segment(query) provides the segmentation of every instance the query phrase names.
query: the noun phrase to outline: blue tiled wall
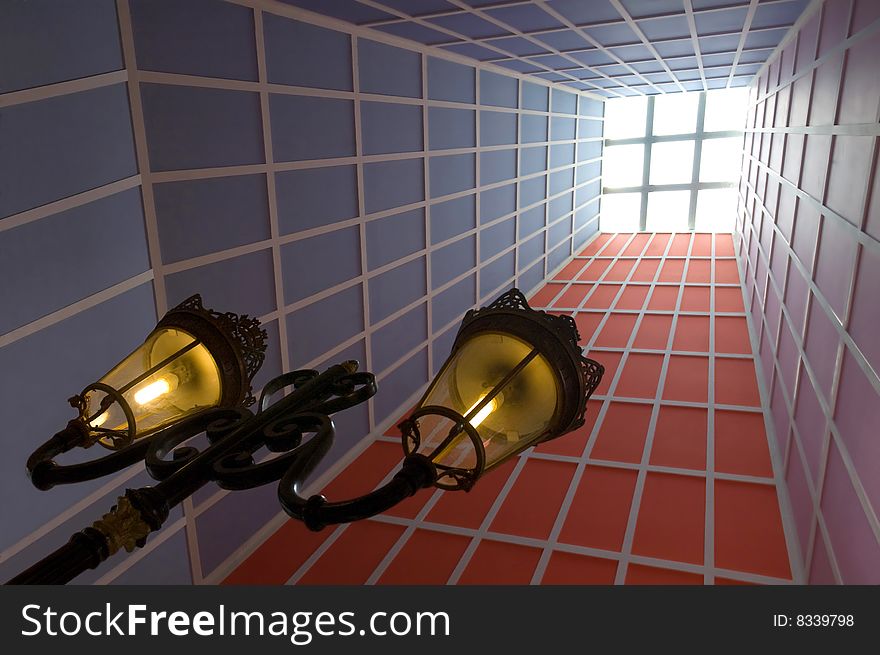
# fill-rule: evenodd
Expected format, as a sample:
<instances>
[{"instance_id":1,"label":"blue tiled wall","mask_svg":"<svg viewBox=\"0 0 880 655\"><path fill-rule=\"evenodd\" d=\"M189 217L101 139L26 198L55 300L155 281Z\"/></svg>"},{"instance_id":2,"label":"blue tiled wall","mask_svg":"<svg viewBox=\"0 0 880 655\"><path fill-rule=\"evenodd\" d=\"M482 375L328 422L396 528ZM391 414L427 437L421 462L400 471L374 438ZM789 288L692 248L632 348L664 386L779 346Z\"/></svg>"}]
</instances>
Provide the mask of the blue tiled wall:
<instances>
[{"instance_id":1,"label":"blue tiled wall","mask_svg":"<svg viewBox=\"0 0 880 655\"><path fill-rule=\"evenodd\" d=\"M138 344L166 308L199 291L211 307L260 316L271 335L267 361L256 382L260 385L285 368L318 367L354 357L378 375L380 391L371 402L335 417L339 435L325 469L370 432L385 426L444 363L462 313L515 285L529 292L563 264L597 231L603 104L591 98L402 46L313 24L296 8L272 14L217 0L130 0L119 18L112 0L91 0L93 12L77 12L72 1L35 0L0 4L0 95L45 86L36 99L0 104L0 277L21 282L0 287L0 391L19 399L14 415L4 413L8 454L0 471L0 493L23 502L3 505L0 576L12 575L104 511L112 498L98 483L45 492L34 491L21 472L27 453L70 418L64 400ZM178 582L216 578L236 551L278 511L272 487L242 494L201 490L186 517L178 513L169 534L133 561L119 559L83 581ZM54 91L54 84L84 78L82 90ZM135 89L129 89L126 64L144 76ZM52 40L35 37L50 22ZM26 71L8 62L34 60ZM53 10L71 14L63 24ZM197 528L185 537L186 520Z\"/></svg>"},{"instance_id":2,"label":"blue tiled wall","mask_svg":"<svg viewBox=\"0 0 880 655\"><path fill-rule=\"evenodd\" d=\"M146 475L133 469L127 476L41 492L28 482L23 464L32 449L63 427L73 414L66 400L128 353L154 326L157 315L126 73L114 0L90 0L88 12L78 1L34 0L0 3L0 175L0 391L13 401L0 409L5 454L0 469L0 578L4 581L66 541L71 533L90 524L111 506L126 485L146 485ZM161 552L173 553L180 566L153 571L155 581L184 582L190 580L187 550L173 528ZM140 562L127 569L131 580L146 580ZM97 581L108 569L82 576L81 582ZM179 508L168 521L181 523Z\"/></svg>"}]
</instances>

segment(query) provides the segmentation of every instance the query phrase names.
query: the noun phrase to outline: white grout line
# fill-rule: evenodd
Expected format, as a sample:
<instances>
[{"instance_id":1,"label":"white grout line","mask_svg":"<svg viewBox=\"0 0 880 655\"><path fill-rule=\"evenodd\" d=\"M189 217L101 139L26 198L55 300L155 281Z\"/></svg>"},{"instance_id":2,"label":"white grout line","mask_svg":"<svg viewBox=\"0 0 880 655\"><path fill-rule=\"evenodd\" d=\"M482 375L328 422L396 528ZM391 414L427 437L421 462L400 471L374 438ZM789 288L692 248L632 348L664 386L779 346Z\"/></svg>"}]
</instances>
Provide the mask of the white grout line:
<instances>
[{"instance_id":1,"label":"white grout line","mask_svg":"<svg viewBox=\"0 0 880 655\"><path fill-rule=\"evenodd\" d=\"M474 298L477 305L481 297L481 274L483 266L481 260L481 235L484 228L482 224L482 201L483 191L481 187L481 156L477 153L474 158L475 164L475 185L476 191L474 200L475 212L474 218L475 232L474 245L475 251L474 260L476 264L476 272L474 276ZM474 78L474 98L476 109L474 117L474 144L477 149L481 148L482 138L481 129L483 113L482 108L482 71L475 71ZM522 182L518 169L516 186L517 194ZM521 142L519 130L520 123L517 119L517 144ZM518 96L520 84L517 82ZM518 203L515 210L520 211ZM548 116L547 120L549 125L550 118ZM549 88L546 93L550 94ZM549 131L547 136L549 141Z\"/></svg>"},{"instance_id":2,"label":"white grout line","mask_svg":"<svg viewBox=\"0 0 880 655\"><path fill-rule=\"evenodd\" d=\"M79 314L153 280L154 270L150 269L109 287L28 323L0 336L0 348L7 346L17 341Z\"/></svg>"},{"instance_id":3,"label":"white grout line","mask_svg":"<svg viewBox=\"0 0 880 655\"><path fill-rule=\"evenodd\" d=\"M386 44L411 50L437 58L464 64L510 77L523 79L546 86L561 89L571 93L583 93L604 102L605 96L590 93L547 80L516 72L489 62L481 62L439 47L429 46L368 27L355 25L349 22L289 5L282 5L274 0L226 0L243 6L257 7L277 15L302 21ZM476 40L439 25L428 23L420 18L411 18L413 22L426 26L433 30L447 34L458 40L468 43L477 43ZM506 58L514 55L491 44L478 43L480 46L499 53ZM383 12L406 18L406 14L394 8L383 6ZM536 65L550 72L552 69L545 66ZM581 83L580 79L572 78Z\"/></svg>"},{"instance_id":4,"label":"white grout line","mask_svg":"<svg viewBox=\"0 0 880 655\"><path fill-rule=\"evenodd\" d=\"M874 513L860 480L833 419L833 410L824 396L821 385L806 356L805 345L795 327L794 322L786 305L781 303L782 320L789 323L795 336L794 340L800 362L799 367L808 377L809 383L813 386L818 402L841 454L841 458L853 484L856 493L876 538L880 541L880 521ZM800 435L794 420L794 402L791 408L787 406L793 441L800 448ZM776 282L769 267L769 259L759 241L757 245L759 256L764 258L768 272L769 283L776 287ZM819 504L821 488L816 492L817 496L813 498L815 515L821 520L821 511ZM805 475L812 485L810 468L804 464ZM812 552L812 543L806 558L808 568ZM748 226L751 230L755 230L753 221ZM776 353L774 353L774 362L779 366ZM779 230L776 225L772 224L773 230ZM830 550L831 543L827 543L826 548Z\"/></svg>"},{"instance_id":5,"label":"white grout line","mask_svg":"<svg viewBox=\"0 0 880 655\"><path fill-rule=\"evenodd\" d=\"M257 62L259 82L261 86L260 101L265 162L270 168L274 163L269 95L265 88L268 79L263 26L263 16L261 10L255 9L253 17L255 28L255 41L257 52ZM266 176L267 186L271 244L276 308L282 308L285 304L283 275L280 252L280 236L275 174L267 171ZM280 355L282 370L290 370L289 351L289 344L286 321L280 318L278 324Z\"/></svg>"},{"instance_id":6,"label":"white grout line","mask_svg":"<svg viewBox=\"0 0 880 655\"><path fill-rule=\"evenodd\" d=\"M726 88L731 88L732 82L742 54L752 22L758 6L759 0L750 0L744 24L731 67L730 73L727 77ZM686 4L691 4L691 0L686 0ZM767 58L772 60L773 53ZM758 79L756 74L755 79Z\"/></svg>"},{"instance_id":7,"label":"white grout line","mask_svg":"<svg viewBox=\"0 0 880 655\"><path fill-rule=\"evenodd\" d=\"M426 295L431 293L433 288L432 269L431 207L431 203L427 202L424 209L425 264ZM434 335L433 316L433 300L428 299L426 308L427 336L429 346L427 350L428 371L429 379L433 374L435 364L432 344ZM421 109L422 125L422 146L425 151L430 151L429 109L426 103ZM423 55L420 58L421 84L421 96L427 102L429 95L427 57ZM429 161L426 156L423 160L423 192L426 202L430 196L429 177ZM480 158L478 153L475 158Z\"/></svg>"},{"instance_id":8,"label":"white grout line","mask_svg":"<svg viewBox=\"0 0 880 655\"><path fill-rule=\"evenodd\" d=\"M576 468L540 559L531 579L532 584L540 584L552 553L566 520L587 464L592 461L589 457L611 404L610 400L620 378L629 353L638 331L648 303L650 290L644 300L631 332L619 363L609 384L607 398L602 402L592 429ZM623 294L628 283L638 267L637 262L626 276L613 300L609 304L609 310L601 320L593 335L587 339L587 345L582 349L588 353L592 353L592 346L611 314L611 310ZM619 251L614 261L619 261L621 255L627 250L639 233L634 233ZM674 237L670 235L664 254L671 248ZM650 237L641 248L643 253L654 237ZM613 267L613 262L601 275L603 279ZM654 281L659 278L661 266L657 266ZM591 263L596 258L586 261Z\"/></svg>"},{"instance_id":9,"label":"white grout line","mask_svg":"<svg viewBox=\"0 0 880 655\"><path fill-rule=\"evenodd\" d=\"M156 316L161 317L168 309L167 292L164 279L165 274L161 252L159 233L144 112L141 96L141 85L134 38L134 30L128 0L116 0L116 6L123 57L128 79L128 95L138 168L141 178L141 191L146 235L152 272ZM192 501L183 503L182 510L186 525L187 547L193 584L199 584L202 579L202 574L196 528L192 516Z\"/></svg>"},{"instance_id":10,"label":"white grout line","mask_svg":"<svg viewBox=\"0 0 880 655\"><path fill-rule=\"evenodd\" d=\"M786 246L790 262L795 266L807 282L809 292L814 296L814 302L818 302L822 309L855 360L875 390L880 394L880 373L874 371L867 359L852 337L844 328L829 302L813 279L812 271L816 268L816 260L818 256L818 249L815 250L811 268L807 268L793 248L785 240L772 215L764 206L754 187L746 182L759 208L770 220L770 228L776 233L774 239L781 239ZM798 346L802 346L802 338L798 330L792 329L796 336L796 342ZM758 241L757 247L762 254L764 248ZM823 216L823 220L828 217Z\"/></svg>"},{"instance_id":11,"label":"white grout line","mask_svg":"<svg viewBox=\"0 0 880 655\"><path fill-rule=\"evenodd\" d=\"M630 511L621 551L625 555L631 555L640 505L647 477L647 466L649 462L657 422L671 355L666 354L663 357L646 438L643 450L640 469L637 477L630 507ZM677 325L677 320L684 292L684 284L682 283L678 295L667 341L667 350L671 350L671 346ZM626 579L628 566L626 561L622 560L615 579L615 584L624 584ZM670 239L664 254L664 259L668 256L675 239L674 234ZM682 281L686 280L690 261L686 258L682 275ZM689 241L687 256L691 256L694 240L692 234ZM659 276L662 269L662 264L654 275ZM618 366L622 373L623 360Z\"/></svg>"},{"instance_id":12,"label":"white grout line","mask_svg":"<svg viewBox=\"0 0 880 655\"><path fill-rule=\"evenodd\" d=\"M356 165L358 212L357 220L359 240L359 251L361 275L357 278L361 284L363 313L365 355L364 370L372 371L372 354L371 339L372 329L370 311L369 285L367 276L368 264L366 237L366 221L363 144L360 86L359 55L359 37L352 33L350 43L352 63L354 122ZM367 400L368 429L373 430L375 421L375 405L373 397ZM282 313L286 313L286 309L282 308ZM428 146L423 143L423 149Z\"/></svg>"},{"instance_id":13,"label":"white grout line","mask_svg":"<svg viewBox=\"0 0 880 655\"><path fill-rule=\"evenodd\" d=\"M519 289L520 283L520 216L521 212L517 211L514 221L514 239L517 246L514 251L514 271L515 281L514 285ZM522 148L517 148L515 159L515 172L518 177L522 172ZM517 93L517 107L524 107L524 84L518 84ZM522 122L521 115L517 115L516 126L517 142L522 143ZM521 205L521 184L517 184L515 191L515 205L518 209ZM577 142L573 146L575 150L574 160L577 165ZM549 98L551 92L548 88L548 110L550 109L549 102ZM578 104L580 100L580 96L576 96ZM553 119L548 117L548 123ZM575 137L575 143L577 140L577 131ZM579 106L580 105L576 105L576 113ZM549 149L550 146L545 146Z\"/></svg>"},{"instance_id":14,"label":"white grout line","mask_svg":"<svg viewBox=\"0 0 880 655\"><path fill-rule=\"evenodd\" d=\"M623 461L601 459L592 457L561 455L540 451L533 451L530 455L530 459L575 464L583 462L590 465L636 471L640 470L642 464ZM764 477L742 474L714 472L714 479L759 484L767 486L775 486L776 480L772 477ZM648 472L668 473L691 477L706 478L706 471L702 469L693 469L652 464L648 464L647 468ZM375 438L375 442L400 443L400 438L380 435ZM627 400L622 400L616 396L612 398L607 397L598 400L610 400L620 404L626 404ZM756 409L754 413L763 413L763 409ZM663 402L661 408L669 405ZM201 505L197 511L201 512Z\"/></svg>"},{"instance_id":15,"label":"white grout line","mask_svg":"<svg viewBox=\"0 0 880 655\"><path fill-rule=\"evenodd\" d=\"M152 535L144 547L138 549L131 553L126 553L125 558L91 584L98 586L110 584L127 571L176 534L182 529L189 526L192 522L182 517L172 523L164 526L159 533Z\"/></svg>"},{"instance_id":16,"label":"white grout line","mask_svg":"<svg viewBox=\"0 0 880 655\"><path fill-rule=\"evenodd\" d=\"M785 134L861 136L880 136L880 126L875 123L859 123L853 124L810 125L802 126L774 126L747 128L744 132L759 134L771 134L778 133Z\"/></svg>"},{"instance_id":17,"label":"white grout line","mask_svg":"<svg viewBox=\"0 0 880 655\"><path fill-rule=\"evenodd\" d=\"M833 374L832 391L825 425L823 431L818 480L816 486L815 498L817 502L816 511L816 520L811 528L811 532L808 543L803 566L805 579L809 579L812 573L812 564L818 523L818 519L821 515L821 500L823 493L831 443L831 434L829 430L829 422L833 419L836 402L837 387L845 347L842 341L838 347L838 351ZM806 370L806 350L810 329L810 318L814 303L813 294L808 293L803 315L803 327L799 335L805 351L800 353L796 379L798 383L795 389L793 399L793 407L797 412L801 374L801 370ZM840 76L835 89L835 107L833 123L837 123L839 119L843 82L849 50L844 50ZM813 285L817 283L817 268L820 249L820 245L825 228L825 217L821 215L819 219L817 241L809 279ZM812 54L816 58L827 18L826 7L822 6L819 16L819 23L817 31L815 50ZM772 275L771 265L776 245L779 241L779 234L774 234L773 240L770 251L767 255L767 279L766 286L769 291L771 285ZM829 156L824 173L824 184L821 198L816 198L825 204L833 159ZM854 254L853 273L849 283L848 304L854 287L861 245L856 243L856 249ZM816 89L816 78L814 72L811 76L807 122L812 122L812 107ZM847 331L850 308L847 303L841 323L841 327ZM774 227L776 222L775 218L778 214L778 203L781 193L777 193L777 203L775 207L769 208L772 216L772 220ZM851 22L854 3L849 2L849 15L847 19L847 33ZM842 582L836 560L832 566L838 582ZM834 152L837 136L832 134L830 141L830 153ZM793 432L793 438L799 448L801 439L799 432ZM826 543L827 552L831 558L832 551L829 539ZM761 198L762 205L767 209L765 203L766 187ZM805 476L809 478L811 474L809 466L804 468ZM786 267L785 283L787 287L789 269ZM774 94L772 97L776 106L778 96ZM763 125L767 125L767 117L765 112ZM784 304L784 296L779 303ZM801 162L801 174L804 162ZM871 189L869 180L867 188ZM821 393L819 389L814 387L816 391ZM771 83L768 78L768 88ZM810 376L811 384L814 379Z\"/></svg>"},{"instance_id":18,"label":"white grout line","mask_svg":"<svg viewBox=\"0 0 880 655\"><path fill-rule=\"evenodd\" d=\"M623 556L620 552L569 544L561 543L556 545L555 551L612 560L620 563L624 562L704 575L705 567L688 563L637 555ZM478 530L452 525L428 522L420 522L418 528L430 531L466 537L473 539L481 538L489 541L522 546L538 549L544 547L544 542L539 539L489 531L483 534ZM766 585L790 585L792 581L748 572L723 569L715 569L713 574L745 582ZM415 520L389 515L379 515L371 520L388 524L407 527L414 524Z\"/></svg>"},{"instance_id":19,"label":"white grout line","mask_svg":"<svg viewBox=\"0 0 880 655\"><path fill-rule=\"evenodd\" d=\"M272 164L249 164L202 168L172 169L153 173L153 181L159 183L258 174L266 171L281 172L352 165L359 163L367 164L417 159L426 156L440 156L468 154L474 154L479 150L484 152L510 150L517 147L524 147L528 148L546 145L574 143L573 139L551 141L531 141L520 144L512 142L497 145L473 146L428 150L421 149L397 152L357 156L355 155L276 162ZM463 192L457 192L442 196L437 196L430 200L435 203L468 194ZM497 106L491 105L482 108L488 113L502 113ZM600 137L583 137L580 142L585 143L602 141ZM485 186L486 189L504 186L504 180ZM372 212L371 216L385 212L389 214L396 213L397 207L379 212ZM465 105L461 111L474 111L477 105ZM559 169L570 168L573 164L559 166ZM523 177L538 177L540 172ZM567 115L563 117L573 119L575 116ZM406 103L419 107L419 103ZM505 113L516 113L511 110Z\"/></svg>"},{"instance_id":20,"label":"white grout line","mask_svg":"<svg viewBox=\"0 0 880 655\"><path fill-rule=\"evenodd\" d=\"M686 92L686 90L670 68L667 62L660 55L656 49L653 42L646 37L638 23L637 24L622 3L618 0L608 0L614 8L622 17L627 25L636 35L639 39L642 45L653 55L655 59L662 67L665 73L671 77L674 84L676 84L681 92ZM625 64L627 68L636 73L638 77L646 81L653 87L658 90L663 94L667 93L664 89L651 82L629 64ZM695 47L699 64L702 69L699 57L699 48Z\"/></svg>"},{"instance_id":21,"label":"white grout line","mask_svg":"<svg viewBox=\"0 0 880 655\"><path fill-rule=\"evenodd\" d=\"M0 108L4 108L48 99L70 94L93 90L104 87L127 82L129 77L127 69L118 70L60 82L52 83L41 86L4 93L0 93Z\"/></svg>"},{"instance_id":22,"label":"white grout line","mask_svg":"<svg viewBox=\"0 0 880 655\"><path fill-rule=\"evenodd\" d=\"M655 102L654 97L648 99L646 108L645 121L645 144L643 148L643 157L642 182L640 190L640 202L639 231L647 231L647 211L651 164L652 159L653 129ZM603 148L603 154L605 153L604 148L607 144ZM603 187L603 194L606 192Z\"/></svg>"},{"instance_id":23,"label":"white grout line","mask_svg":"<svg viewBox=\"0 0 880 655\"><path fill-rule=\"evenodd\" d=\"M59 213L77 207L108 197L129 189L139 187L141 183L141 176L137 174L132 176L88 190L15 214L0 219L0 232L18 227Z\"/></svg>"},{"instance_id":24,"label":"white grout line","mask_svg":"<svg viewBox=\"0 0 880 655\"><path fill-rule=\"evenodd\" d=\"M814 57L812 63L808 65L802 70L772 89L766 89L763 93L759 93L753 103L756 105L768 99L779 91L803 77L810 75L823 64L839 55L863 40L872 36L880 29L880 18L877 18L857 33L841 41L827 51L819 58ZM790 40L819 8L824 6L824 0L813 0L789 32L791 36L787 35L755 75L754 79L758 80L776 60Z\"/></svg>"},{"instance_id":25,"label":"white grout line","mask_svg":"<svg viewBox=\"0 0 880 655\"><path fill-rule=\"evenodd\" d=\"M153 270L155 299L157 316L162 316L168 308L165 287L152 182L152 176L149 159L146 130L140 90L139 73L137 66L132 23L128 4L128 0L116 0L122 48L128 79L128 91L132 124L138 168L141 178L141 187L146 233L151 265Z\"/></svg>"},{"instance_id":26,"label":"white grout line","mask_svg":"<svg viewBox=\"0 0 880 655\"><path fill-rule=\"evenodd\" d=\"M717 341L716 337L715 290L714 284L716 280L716 261L714 257L716 248L716 238L714 233L711 237L711 251L712 259L710 265L710 286L709 349L707 403L706 480L704 539L704 564L708 569L704 579L704 584L715 584L715 577L709 571L715 567L715 412L715 369ZM705 105L705 94L701 94L701 108L699 122L702 128ZM752 346L753 356L757 353Z\"/></svg>"},{"instance_id":27,"label":"white grout line","mask_svg":"<svg viewBox=\"0 0 880 655\"><path fill-rule=\"evenodd\" d=\"M695 230L695 225L698 197L698 191L700 188L700 172L701 166L703 141L705 137L704 130L707 98L705 92L699 93L696 122L696 137L694 141L694 146L692 166L692 176L691 181L692 187L690 191L689 197L688 230ZM712 265L713 277L714 280L714 261ZM712 240L714 242L714 236Z\"/></svg>"},{"instance_id":28,"label":"white grout line","mask_svg":"<svg viewBox=\"0 0 880 655\"><path fill-rule=\"evenodd\" d=\"M552 119L548 119L546 126L548 143L545 149L545 154L544 170L546 174L544 177L544 189L543 196L548 201L543 205L544 215L544 224L546 227L549 223L550 191L550 174L551 150L552 146L548 144L552 138L551 130L552 128ZM543 262L544 266L544 278L548 277L549 269L549 230L544 230L543 234L544 238L543 248L544 258ZM548 109L551 113L553 108L552 97L552 91L548 91L547 101L548 103Z\"/></svg>"},{"instance_id":29,"label":"white grout line","mask_svg":"<svg viewBox=\"0 0 880 655\"><path fill-rule=\"evenodd\" d=\"M508 34L525 40L544 49L548 53L561 57L569 61L578 69L587 68L622 87L627 86L618 80L614 80L602 71L585 65L570 55L536 39L529 33L523 32L515 27L485 12L479 7L474 7L459 0L447 0L453 5L477 18L495 25L505 30ZM617 95L617 89L601 87L590 81L581 79L562 70L554 68L532 60L527 60L532 66L545 69L549 73L554 73L590 87L595 91L605 91ZM581 34L592 45L599 48L609 56L630 68L629 66L620 60L592 38ZM536 0L543 9L558 19L562 18L561 22L566 23L568 19L558 16L554 10L548 8ZM506 52L501 48L486 42L482 42L477 45L501 52ZM638 76L648 82L636 70L630 69ZM435 24L427 23L432 29L438 29ZM462 38L462 34L454 33L457 37ZM417 23L421 19L411 19ZM385 8L390 13L391 9ZM366 0L357 0L363 2Z\"/></svg>"},{"instance_id":30,"label":"white grout line","mask_svg":"<svg viewBox=\"0 0 880 655\"><path fill-rule=\"evenodd\" d=\"M144 470L142 462L120 472L97 489L44 523L41 527L26 535L0 553L0 563L12 558L26 548L39 540L61 525L70 518L90 507L100 499Z\"/></svg>"},{"instance_id":31,"label":"white grout line","mask_svg":"<svg viewBox=\"0 0 880 655\"><path fill-rule=\"evenodd\" d=\"M510 186L522 181L539 177L540 173L506 180L469 189L426 201L420 201L378 212L367 213L362 217L339 221L331 224L280 236L277 241L282 246L298 241L336 232L344 228L357 226L380 219L471 195L475 193ZM271 247L272 241L269 239L218 251L169 264L164 267L166 274L172 274L220 262ZM436 249L467 238L478 230L493 226L513 216L519 211L526 211L568 194L571 188L478 225L474 228L439 243L429 245L429 249ZM411 255L370 270L365 275L376 276L414 258L417 253ZM571 169L589 162L585 161L578 164L569 164L543 172L545 174L554 173L562 170ZM591 185L601 179L597 177L575 184L574 190Z\"/></svg>"},{"instance_id":32,"label":"white grout line","mask_svg":"<svg viewBox=\"0 0 880 655\"><path fill-rule=\"evenodd\" d=\"M140 71L141 81L156 84L217 89L255 93L265 90L272 94L348 100L354 100L354 91L292 85L278 83L236 80L184 73L176 73L157 71ZM359 94L362 101L376 102L384 104L399 104L460 109L473 108L473 102L440 100L423 97L398 96L367 92L363 92ZM518 108L490 105L491 109L500 113L520 113ZM523 109L521 113L533 115L549 115L548 111L529 109ZM567 92L576 95L580 93L575 89L569 88ZM561 112L561 115L573 118L578 115ZM601 117L586 117L596 121L602 121Z\"/></svg>"},{"instance_id":33,"label":"white grout line","mask_svg":"<svg viewBox=\"0 0 880 655\"><path fill-rule=\"evenodd\" d=\"M690 34L691 43L696 57L700 78L704 91L708 90L706 79L705 70L700 49L695 17L691 0L683 0L686 18L688 23ZM731 78L736 67L736 63L737 55L735 55L733 64L731 67ZM740 46L744 43L745 34L742 34ZM757 0L752 0L753 4L757 4ZM677 80L677 75L672 77Z\"/></svg>"}]
</instances>

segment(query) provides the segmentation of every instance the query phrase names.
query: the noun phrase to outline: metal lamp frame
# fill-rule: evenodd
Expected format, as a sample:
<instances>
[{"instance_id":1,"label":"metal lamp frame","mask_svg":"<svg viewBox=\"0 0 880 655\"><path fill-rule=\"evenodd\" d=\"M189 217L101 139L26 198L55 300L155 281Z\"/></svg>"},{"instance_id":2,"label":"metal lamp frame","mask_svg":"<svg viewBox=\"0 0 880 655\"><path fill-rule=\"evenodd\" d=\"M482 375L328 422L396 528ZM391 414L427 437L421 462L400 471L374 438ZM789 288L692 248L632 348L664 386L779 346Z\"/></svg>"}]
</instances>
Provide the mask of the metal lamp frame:
<instances>
[{"instance_id":1,"label":"metal lamp frame","mask_svg":"<svg viewBox=\"0 0 880 655\"><path fill-rule=\"evenodd\" d=\"M466 417L447 407L423 404L433 389L433 384L429 386L413 413L399 424L405 453L409 455L416 452L421 444L419 419L429 415L439 415L454 421L449 436L465 432L474 448L475 464L469 468L435 464L439 471L436 486L449 490L469 490L482 475L495 466L486 464L485 446L469 420L484 407L528 361L538 353L546 358L556 375L562 401L544 432L534 439L525 441L506 457L513 456L532 446L561 436L584 424L587 401L599 384L604 373L604 367L594 360L584 357L578 344L580 337L573 318L532 309L521 291L515 288L506 292L485 308L468 311L464 317L450 354L436 379L441 377L462 345L481 333L500 332L515 336L532 346L531 353L472 408Z\"/></svg>"}]
</instances>

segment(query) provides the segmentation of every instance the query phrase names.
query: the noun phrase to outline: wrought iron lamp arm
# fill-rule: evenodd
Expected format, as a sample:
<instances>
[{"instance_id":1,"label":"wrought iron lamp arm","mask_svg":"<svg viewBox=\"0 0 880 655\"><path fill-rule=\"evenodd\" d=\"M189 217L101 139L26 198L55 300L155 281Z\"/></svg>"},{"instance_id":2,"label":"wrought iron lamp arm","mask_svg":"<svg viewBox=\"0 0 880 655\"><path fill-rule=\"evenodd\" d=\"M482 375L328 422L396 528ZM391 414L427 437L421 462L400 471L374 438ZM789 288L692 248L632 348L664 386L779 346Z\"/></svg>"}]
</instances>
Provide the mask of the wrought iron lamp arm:
<instances>
[{"instance_id":1,"label":"wrought iron lamp arm","mask_svg":"<svg viewBox=\"0 0 880 655\"><path fill-rule=\"evenodd\" d=\"M306 479L311 471L328 451L332 440L332 431L328 437L317 436L301 447L308 450L295 460L282 478L278 490L280 503L287 514L305 523L310 530L318 531L329 525L351 522L374 516L387 510L416 493L419 489L433 486L437 478L436 468L428 458L419 454L412 454L405 458L400 469L388 483L366 495L345 501L329 502L322 494L314 495L307 499L300 495Z\"/></svg>"},{"instance_id":2,"label":"wrought iron lamp arm","mask_svg":"<svg viewBox=\"0 0 880 655\"><path fill-rule=\"evenodd\" d=\"M197 414L107 457L77 465L58 465L51 459L77 445L75 427L60 433L32 455L28 468L46 486L100 477L144 458L149 475L159 481L155 486L128 490L109 512L91 526L73 535L68 543L10 581L11 584L57 584L69 582L89 568L93 568L122 548L129 552L144 545L148 534L160 530L171 509L210 481L228 489L246 489L281 480L290 481L303 480L326 454L334 438L334 425L327 414L361 403L377 392L373 375L356 372L357 362L345 362L319 374L315 371L297 371L283 375L268 384L256 415L243 408L217 408ZM418 488L395 478L396 482L361 499L327 504L320 517L323 524L341 522L349 516L360 518L380 512L413 493ZM279 492L284 508L297 519L299 503L310 504L293 490L299 483L290 482L291 493ZM184 442L205 431L210 445L201 452ZM281 455L260 463L254 463L254 453L264 447ZM272 394L292 385L294 391L274 403L268 402ZM419 483L430 478L429 469L423 466ZM315 434L303 444L303 433ZM414 466L406 463L404 469L409 472Z\"/></svg>"},{"instance_id":3,"label":"wrought iron lamp arm","mask_svg":"<svg viewBox=\"0 0 880 655\"><path fill-rule=\"evenodd\" d=\"M155 434L138 440L129 446L99 458L74 464L62 464L55 461L57 457L77 447L87 446L90 435L81 419L71 420L66 427L35 450L28 459L26 465L28 475L33 485L40 490L48 490L58 485L71 484L101 478L144 460L156 440L174 434L188 439L202 432L210 423L228 417L231 408L214 408L196 414Z\"/></svg>"}]
</instances>

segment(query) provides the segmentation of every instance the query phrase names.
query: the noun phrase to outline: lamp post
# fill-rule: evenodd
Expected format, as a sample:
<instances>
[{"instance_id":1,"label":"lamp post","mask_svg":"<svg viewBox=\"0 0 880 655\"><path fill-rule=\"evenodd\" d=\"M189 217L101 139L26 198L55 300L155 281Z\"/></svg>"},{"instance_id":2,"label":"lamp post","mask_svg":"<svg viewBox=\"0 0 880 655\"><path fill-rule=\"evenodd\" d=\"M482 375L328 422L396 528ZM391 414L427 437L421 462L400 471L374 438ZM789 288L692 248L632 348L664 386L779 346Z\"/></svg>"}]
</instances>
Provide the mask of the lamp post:
<instances>
[{"instance_id":1,"label":"lamp post","mask_svg":"<svg viewBox=\"0 0 880 655\"><path fill-rule=\"evenodd\" d=\"M387 484L360 498L331 502L319 494L306 499L300 494L306 479L332 446L335 432L330 415L367 400L378 390L372 373L357 371L358 362L346 361L322 372L303 370L282 374L266 384L255 412L246 408L253 403L251 380L264 359L266 335L255 319L205 310L196 295L167 313L144 343L101 379L70 400L80 415L33 453L26 464L32 481L40 489L97 478L143 460L156 485L128 490L99 521L72 536L68 543L11 580L10 584L64 584L124 548L128 553L143 545L150 533L160 530L171 509L211 481L228 490L247 489L278 481L279 502L285 511L314 530L379 514L425 487L468 491L483 474L530 446L562 435L583 424L586 402L599 383L604 370L600 364L582 356L573 319L532 310L521 292L512 288L487 307L466 313L449 357L412 414L400 423L405 456L400 469ZM52 459L75 447L89 447L98 443L114 452L82 464L60 465ZM184 443L204 431L210 444L201 451ZM253 455L264 447L278 456L257 463ZM272 398L287 387L293 390L272 403Z\"/></svg>"}]
</instances>

